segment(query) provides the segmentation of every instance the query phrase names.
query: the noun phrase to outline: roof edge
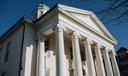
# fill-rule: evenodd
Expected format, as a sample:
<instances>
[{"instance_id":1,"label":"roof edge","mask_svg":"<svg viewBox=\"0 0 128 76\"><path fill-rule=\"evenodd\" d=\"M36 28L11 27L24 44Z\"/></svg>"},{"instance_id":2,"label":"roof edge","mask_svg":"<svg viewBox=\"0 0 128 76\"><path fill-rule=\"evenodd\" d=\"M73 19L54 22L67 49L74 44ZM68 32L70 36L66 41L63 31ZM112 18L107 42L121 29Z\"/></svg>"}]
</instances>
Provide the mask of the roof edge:
<instances>
[{"instance_id":1,"label":"roof edge","mask_svg":"<svg viewBox=\"0 0 128 76\"><path fill-rule=\"evenodd\" d=\"M23 16L24 17L22 17L12 26L5 32L0 36L0 43L6 36L10 35L8 34L12 32L12 30L17 29L17 27L21 26L23 25L16 25L20 23L22 24L27 23L33 22L31 20Z\"/></svg>"}]
</instances>

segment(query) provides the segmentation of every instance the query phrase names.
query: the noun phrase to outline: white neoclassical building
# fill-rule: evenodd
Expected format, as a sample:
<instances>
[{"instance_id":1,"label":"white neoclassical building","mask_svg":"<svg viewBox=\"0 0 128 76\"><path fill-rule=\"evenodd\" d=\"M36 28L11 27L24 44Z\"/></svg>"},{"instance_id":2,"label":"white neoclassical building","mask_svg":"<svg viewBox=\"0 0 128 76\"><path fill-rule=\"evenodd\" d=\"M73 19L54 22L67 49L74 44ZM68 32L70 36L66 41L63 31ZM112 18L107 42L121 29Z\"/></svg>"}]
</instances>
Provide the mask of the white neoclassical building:
<instances>
[{"instance_id":1,"label":"white neoclassical building","mask_svg":"<svg viewBox=\"0 0 128 76\"><path fill-rule=\"evenodd\" d=\"M43 4L39 4L32 14L33 15L33 19L32 20L27 18L22 18L11 28L5 34L0 37L0 76L120 76L120 74L116 60L115 55L116 57L114 46L117 42L114 38L102 23L93 12L81 9L63 5L59 4L50 9L49 7Z\"/></svg>"}]
</instances>

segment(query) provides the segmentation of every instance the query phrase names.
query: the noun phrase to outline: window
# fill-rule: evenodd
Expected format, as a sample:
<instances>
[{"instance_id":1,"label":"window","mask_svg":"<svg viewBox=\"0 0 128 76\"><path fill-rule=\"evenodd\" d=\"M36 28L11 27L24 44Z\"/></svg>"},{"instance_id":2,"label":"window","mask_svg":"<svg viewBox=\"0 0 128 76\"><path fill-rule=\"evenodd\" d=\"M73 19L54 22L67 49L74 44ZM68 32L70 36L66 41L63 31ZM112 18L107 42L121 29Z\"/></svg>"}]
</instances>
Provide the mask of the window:
<instances>
[{"instance_id":1,"label":"window","mask_svg":"<svg viewBox=\"0 0 128 76\"><path fill-rule=\"evenodd\" d=\"M116 56L116 59L119 64L120 62L120 56Z\"/></svg>"},{"instance_id":2,"label":"window","mask_svg":"<svg viewBox=\"0 0 128 76\"><path fill-rule=\"evenodd\" d=\"M46 40L45 43L45 51L46 53L49 49L49 40Z\"/></svg>"},{"instance_id":3,"label":"window","mask_svg":"<svg viewBox=\"0 0 128 76\"><path fill-rule=\"evenodd\" d=\"M1 53L3 48L0 48L0 55Z\"/></svg>"},{"instance_id":4,"label":"window","mask_svg":"<svg viewBox=\"0 0 128 76\"><path fill-rule=\"evenodd\" d=\"M41 14L39 15L43 15L43 11L40 11Z\"/></svg>"},{"instance_id":5,"label":"window","mask_svg":"<svg viewBox=\"0 0 128 76\"><path fill-rule=\"evenodd\" d=\"M8 58L10 51L11 46L10 48L11 43L10 41L7 45L5 57L4 62L7 62L8 60Z\"/></svg>"},{"instance_id":6,"label":"window","mask_svg":"<svg viewBox=\"0 0 128 76\"><path fill-rule=\"evenodd\" d=\"M6 71L4 71L3 73L2 71L2 76L6 76Z\"/></svg>"},{"instance_id":7,"label":"window","mask_svg":"<svg viewBox=\"0 0 128 76\"><path fill-rule=\"evenodd\" d=\"M71 61L73 59L73 55L72 48L70 48L70 55Z\"/></svg>"}]
</instances>

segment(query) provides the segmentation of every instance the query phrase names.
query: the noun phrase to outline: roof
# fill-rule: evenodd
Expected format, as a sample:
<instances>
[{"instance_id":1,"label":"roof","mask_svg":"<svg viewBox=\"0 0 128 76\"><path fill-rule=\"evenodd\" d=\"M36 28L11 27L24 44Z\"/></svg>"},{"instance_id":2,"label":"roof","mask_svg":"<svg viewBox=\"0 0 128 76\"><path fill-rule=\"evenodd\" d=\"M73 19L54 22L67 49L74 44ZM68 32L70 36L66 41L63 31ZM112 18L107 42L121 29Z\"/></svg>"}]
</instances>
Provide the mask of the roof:
<instances>
[{"instance_id":1,"label":"roof","mask_svg":"<svg viewBox=\"0 0 128 76\"><path fill-rule=\"evenodd\" d=\"M123 47L121 47L118 51L117 49L117 53L123 52L127 52L128 50L127 48Z\"/></svg>"},{"instance_id":2,"label":"roof","mask_svg":"<svg viewBox=\"0 0 128 76\"><path fill-rule=\"evenodd\" d=\"M19 23L23 24L21 23L28 22L33 22L31 20L23 16L24 17L22 17L11 27L3 34L0 36L0 42L2 42L6 37L10 35L11 32L21 26L22 25L18 25Z\"/></svg>"},{"instance_id":3,"label":"roof","mask_svg":"<svg viewBox=\"0 0 128 76\"><path fill-rule=\"evenodd\" d=\"M43 7L49 9L50 9L47 5L43 4L40 3L37 7Z\"/></svg>"},{"instance_id":4,"label":"roof","mask_svg":"<svg viewBox=\"0 0 128 76\"><path fill-rule=\"evenodd\" d=\"M11 27L3 34L0 36L0 43L3 39L4 41L4 39L10 32L16 28L17 27L22 25L17 25L18 23L27 22L31 22L35 23L39 20L44 16L54 9L54 8L58 6L56 4L55 6L43 15L38 19L37 19L34 21L31 20L24 16L22 17ZM49 9L49 7L48 7L44 4L40 4L36 7L43 7L41 6L46 7Z\"/></svg>"}]
</instances>

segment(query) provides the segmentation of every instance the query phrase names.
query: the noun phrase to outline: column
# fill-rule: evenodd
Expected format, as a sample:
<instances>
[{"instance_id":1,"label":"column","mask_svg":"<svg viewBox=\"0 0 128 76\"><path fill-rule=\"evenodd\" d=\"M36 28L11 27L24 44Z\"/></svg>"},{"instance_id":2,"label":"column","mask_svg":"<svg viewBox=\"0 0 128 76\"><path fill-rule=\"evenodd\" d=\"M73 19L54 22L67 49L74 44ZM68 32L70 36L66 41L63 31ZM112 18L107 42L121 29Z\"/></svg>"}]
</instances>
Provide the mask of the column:
<instances>
[{"instance_id":1,"label":"column","mask_svg":"<svg viewBox=\"0 0 128 76\"><path fill-rule=\"evenodd\" d=\"M73 33L72 37L72 41L73 55L74 69L74 76L83 76L82 64L80 51L79 42L78 34L77 33Z\"/></svg>"},{"instance_id":2,"label":"column","mask_svg":"<svg viewBox=\"0 0 128 76\"><path fill-rule=\"evenodd\" d=\"M96 74L94 64L92 52L91 47L91 41L88 39L87 38L85 42L84 40L84 43L86 54L87 67L88 71L88 76L96 76Z\"/></svg>"},{"instance_id":3,"label":"column","mask_svg":"<svg viewBox=\"0 0 128 76\"><path fill-rule=\"evenodd\" d=\"M115 56L114 52L111 52L111 57L110 55L111 59L114 72L114 75L116 76L120 76L120 74L117 62Z\"/></svg>"},{"instance_id":4,"label":"column","mask_svg":"<svg viewBox=\"0 0 128 76\"><path fill-rule=\"evenodd\" d=\"M104 57L103 55L104 59L106 68L107 74L107 76L113 76L112 66L111 65L110 58L108 53L108 49L105 48L104 52L103 53Z\"/></svg>"},{"instance_id":5,"label":"column","mask_svg":"<svg viewBox=\"0 0 128 76\"><path fill-rule=\"evenodd\" d=\"M33 55L32 57L33 51L33 45L30 45L26 46L26 48L25 53L26 51L25 56L25 61L24 74L23 76L31 76L32 72L31 71L32 67L31 62L32 64L32 59Z\"/></svg>"},{"instance_id":6,"label":"column","mask_svg":"<svg viewBox=\"0 0 128 76\"><path fill-rule=\"evenodd\" d=\"M99 75L97 76L105 76L105 71L103 61L101 53L100 46L98 44L94 47L97 47L95 49L96 57L96 61L98 65L97 64L98 68L98 73Z\"/></svg>"},{"instance_id":7,"label":"column","mask_svg":"<svg viewBox=\"0 0 128 76\"><path fill-rule=\"evenodd\" d=\"M44 63L45 65L44 60L45 47L45 43L44 39L39 39L38 42L38 55L37 53L38 57L37 55L38 63L38 68L37 66L38 70L37 69L38 73L37 76L45 76L45 70Z\"/></svg>"},{"instance_id":8,"label":"column","mask_svg":"<svg viewBox=\"0 0 128 76\"><path fill-rule=\"evenodd\" d=\"M65 62L65 58L64 45L64 41L63 32L63 28L61 27L57 27L55 32L56 36L56 76L66 76L66 68L65 65L66 67Z\"/></svg>"}]
</instances>

